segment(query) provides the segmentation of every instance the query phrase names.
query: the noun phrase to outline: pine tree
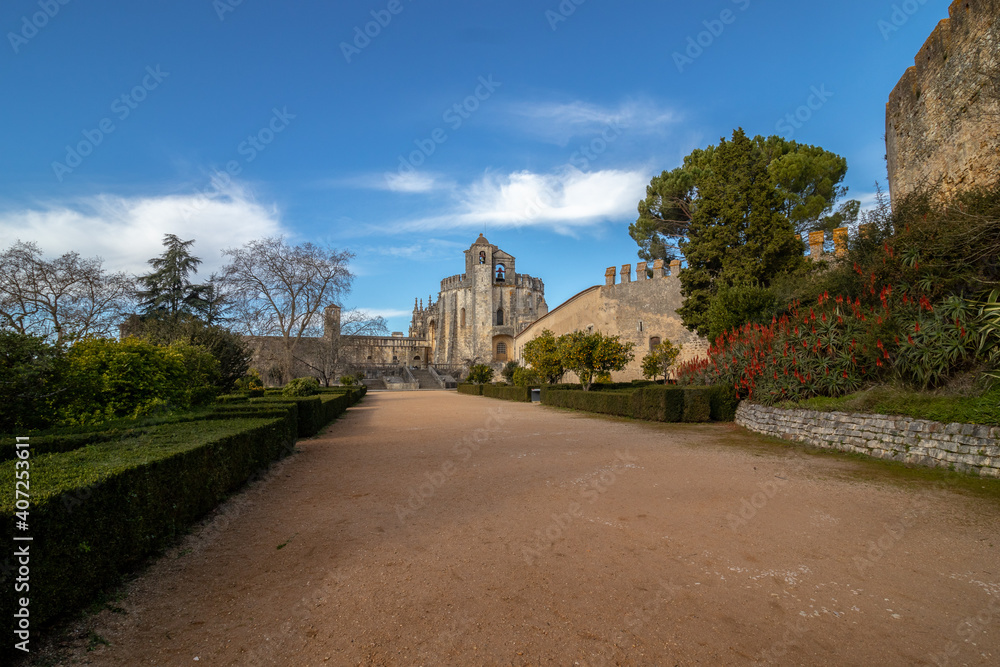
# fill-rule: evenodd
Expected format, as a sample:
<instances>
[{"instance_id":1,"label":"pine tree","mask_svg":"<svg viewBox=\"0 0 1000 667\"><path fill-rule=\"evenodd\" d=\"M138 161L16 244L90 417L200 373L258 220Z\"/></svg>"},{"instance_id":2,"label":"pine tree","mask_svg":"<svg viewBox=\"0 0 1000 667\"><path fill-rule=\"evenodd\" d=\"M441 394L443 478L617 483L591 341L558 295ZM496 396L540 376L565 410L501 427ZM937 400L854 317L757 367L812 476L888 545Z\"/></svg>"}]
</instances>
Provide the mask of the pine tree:
<instances>
[{"instance_id":1,"label":"pine tree","mask_svg":"<svg viewBox=\"0 0 1000 667\"><path fill-rule=\"evenodd\" d=\"M165 313L173 317L183 314L197 315L210 306L214 306L215 291L211 285L193 284L188 277L196 272L201 260L191 254L190 249L195 240L182 241L175 234L165 234L163 244L166 249L160 256L148 260L154 271L138 278L143 289L138 293L144 313L149 314L156 312Z\"/></svg>"},{"instance_id":2,"label":"pine tree","mask_svg":"<svg viewBox=\"0 0 1000 667\"><path fill-rule=\"evenodd\" d=\"M719 285L742 285L754 283L766 288L778 276L797 270L805 264L803 243L784 212L784 202L771 181L766 155L738 128L731 141L722 140L715 152L712 173L704 179L699 191L699 204L695 211L685 239L679 244L688 263L680 276L685 301L679 312L685 325L703 336L708 332L708 307Z\"/></svg>"}]
</instances>

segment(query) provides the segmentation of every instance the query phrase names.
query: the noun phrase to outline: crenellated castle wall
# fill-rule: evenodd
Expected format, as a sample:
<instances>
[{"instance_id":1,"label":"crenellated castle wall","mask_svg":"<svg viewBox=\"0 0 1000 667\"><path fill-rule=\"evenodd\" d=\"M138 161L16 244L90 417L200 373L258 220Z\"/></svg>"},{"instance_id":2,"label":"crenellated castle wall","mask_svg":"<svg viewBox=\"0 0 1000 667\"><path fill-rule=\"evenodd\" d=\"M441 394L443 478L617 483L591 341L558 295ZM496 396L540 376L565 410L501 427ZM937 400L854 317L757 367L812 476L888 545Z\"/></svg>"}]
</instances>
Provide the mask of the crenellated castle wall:
<instances>
[{"instance_id":1,"label":"crenellated castle wall","mask_svg":"<svg viewBox=\"0 0 1000 667\"><path fill-rule=\"evenodd\" d=\"M906 71L890 95L886 110L886 153L891 198L894 203L918 187L940 185L944 196L976 186L992 186L1000 180L1000 0L955 0L949 8L949 18L941 21L915 57L915 64Z\"/></svg>"}]
</instances>

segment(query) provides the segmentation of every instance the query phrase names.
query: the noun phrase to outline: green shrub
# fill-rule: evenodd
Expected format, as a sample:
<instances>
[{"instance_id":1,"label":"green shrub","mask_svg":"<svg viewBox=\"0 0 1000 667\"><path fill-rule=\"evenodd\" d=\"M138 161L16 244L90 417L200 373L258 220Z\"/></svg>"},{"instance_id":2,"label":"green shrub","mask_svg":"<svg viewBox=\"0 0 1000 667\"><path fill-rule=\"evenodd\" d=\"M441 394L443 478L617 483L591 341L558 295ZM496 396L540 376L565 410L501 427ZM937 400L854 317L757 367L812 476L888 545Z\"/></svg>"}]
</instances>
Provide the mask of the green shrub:
<instances>
[{"instance_id":1,"label":"green shrub","mask_svg":"<svg viewBox=\"0 0 1000 667\"><path fill-rule=\"evenodd\" d=\"M731 422L735 421L736 412L739 404L739 399L735 391L731 388L727 386L713 386L710 395L710 417L712 421L723 422Z\"/></svg>"},{"instance_id":2,"label":"green shrub","mask_svg":"<svg viewBox=\"0 0 1000 667\"><path fill-rule=\"evenodd\" d=\"M282 391L283 396L296 397L302 397L313 396L319 393L320 389L320 382L314 377L300 377L292 380L286 384Z\"/></svg>"},{"instance_id":3,"label":"green shrub","mask_svg":"<svg viewBox=\"0 0 1000 667\"><path fill-rule=\"evenodd\" d=\"M682 421L692 423L708 422L711 418L711 399L714 389L711 387L692 387L683 387L683 412Z\"/></svg>"},{"instance_id":4,"label":"green shrub","mask_svg":"<svg viewBox=\"0 0 1000 667\"><path fill-rule=\"evenodd\" d=\"M272 461L292 451L295 425L289 413L285 418L219 420L179 424L135 438L95 444L66 453L36 455L31 458L32 481L31 536L45 548L31 551L32 627L38 628L85 605L99 590L117 584L122 574L165 547L188 527ZM0 530L9 535L14 533L15 509L15 461L0 463ZM0 611L6 619L12 619L15 596L7 595L0 600Z\"/></svg>"},{"instance_id":5,"label":"green shrub","mask_svg":"<svg viewBox=\"0 0 1000 667\"><path fill-rule=\"evenodd\" d=\"M482 364L472 365L469 372L468 381L470 383L480 385L487 384L493 381L494 373L494 369L488 365Z\"/></svg>"},{"instance_id":6,"label":"green shrub","mask_svg":"<svg viewBox=\"0 0 1000 667\"><path fill-rule=\"evenodd\" d=\"M218 371L217 361L205 349L181 343L164 348L132 337L120 341L101 339L85 339L74 344L66 353L66 368L63 380L72 390L67 393L59 411L60 421L65 424L97 423L123 417L135 417L186 409L201 402L208 402L213 395L212 379Z\"/></svg>"},{"instance_id":7,"label":"green shrub","mask_svg":"<svg viewBox=\"0 0 1000 667\"><path fill-rule=\"evenodd\" d=\"M684 394L683 389L675 385L651 385L639 389L632 394L632 416L639 419L672 423L681 421L684 410Z\"/></svg>"},{"instance_id":8,"label":"green shrub","mask_svg":"<svg viewBox=\"0 0 1000 667\"><path fill-rule=\"evenodd\" d=\"M625 417L632 417L632 394L628 392L619 392L603 391L599 392L562 390L548 390L543 396L543 404L603 414Z\"/></svg>"},{"instance_id":9,"label":"green shrub","mask_svg":"<svg viewBox=\"0 0 1000 667\"><path fill-rule=\"evenodd\" d=\"M482 389L482 395L486 397L512 401L527 402L531 402L531 389L527 387L523 387L499 385L480 385Z\"/></svg>"},{"instance_id":10,"label":"green shrub","mask_svg":"<svg viewBox=\"0 0 1000 667\"><path fill-rule=\"evenodd\" d=\"M513 384L518 387L538 387L541 383L541 379L535 371L529 368L519 367L515 369L513 376Z\"/></svg>"},{"instance_id":11,"label":"green shrub","mask_svg":"<svg viewBox=\"0 0 1000 667\"><path fill-rule=\"evenodd\" d=\"M483 396L483 389L484 385L479 384L461 383L457 388L459 393L470 395Z\"/></svg>"},{"instance_id":12,"label":"green shrub","mask_svg":"<svg viewBox=\"0 0 1000 667\"><path fill-rule=\"evenodd\" d=\"M0 331L0 407L0 433L25 432L30 429L45 428L53 422L53 404L65 395L68 388L61 380L63 359L60 349L48 343L41 337L21 334L10 331Z\"/></svg>"},{"instance_id":13,"label":"green shrub","mask_svg":"<svg viewBox=\"0 0 1000 667\"><path fill-rule=\"evenodd\" d=\"M347 387L356 385L358 381L356 377L352 375L344 375L346 376L341 376L339 380L341 385Z\"/></svg>"}]
</instances>

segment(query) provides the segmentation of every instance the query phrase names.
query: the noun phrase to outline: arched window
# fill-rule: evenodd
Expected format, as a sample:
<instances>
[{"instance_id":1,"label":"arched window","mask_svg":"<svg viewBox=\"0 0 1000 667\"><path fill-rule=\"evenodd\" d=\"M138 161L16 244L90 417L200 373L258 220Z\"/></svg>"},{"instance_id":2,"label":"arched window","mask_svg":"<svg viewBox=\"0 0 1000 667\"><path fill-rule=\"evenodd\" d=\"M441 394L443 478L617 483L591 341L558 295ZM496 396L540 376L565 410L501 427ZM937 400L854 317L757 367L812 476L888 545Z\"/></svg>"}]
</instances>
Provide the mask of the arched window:
<instances>
[{"instance_id":1,"label":"arched window","mask_svg":"<svg viewBox=\"0 0 1000 667\"><path fill-rule=\"evenodd\" d=\"M506 270L504 264L496 264L496 282L505 282L505 276Z\"/></svg>"},{"instance_id":2,"label":"arched window","mask_svg":"<svg viewBox=\"0 0 1000 667\"><path fill-rule=\"evenodd\" d=\"M507 354L507 346L505 342L499 342L497 345L497 355L499 356Z\"/></svg>"},{"instance_id":3,"label":"arched window","mask_svg":"<svg viewBox=\"0 0 1000 667\"><path fill-rule=\"evenodd\" d=\"M372 360L373 358L370 354L368 357L367 355L367 360Z\"/></svg>"},{"instance_id":4,"label":"arched window","mask_svg":"<svg viewBox=\"0 0 1000 667\"><path fill-rule=\"evenodd\" d=\"M479 263L482 264L486 264L486 252L484 251L480 251L479 256Z\"/></svg>"},{"instance_id":5,"label":"arched window","mask_svg":"<svg viewBox=\"0 0 1000 667\"><path fill-rule=\"evenodd\" d=\"M649 349L652 350L657 346L661 344L661 337L651 337L649 341Z\"/></svg>"},{"instance_id":6,"label":"arched window","mask_svg":"<svg viewBox=\"0 0 1000 667\"><path fill-rule=\"evenodd\" d=\"M466 312L465 308L462 308L460 312L460 326L465 328L466 324Z\"/></svg>"},{"instance_id":7,"label":"arched window","mask_svg":"<svg viewBox=\"0 0 1000 667\"><path fill-rule=\"evenodd\" d=\"M496 326L503 326L504 322L504 312L502 308L497 310L496 319Z\"/></svg>"},{"instance_id":8,"label":"arched window","mask_svg":"<svg viewBox=\"0 0 1000 667\"><path fill-rule=\"evenodd\" d=\"M414 361L420 361L421 359L420 355L415 355L414 357Z\"/></svg>"}]
</instances>

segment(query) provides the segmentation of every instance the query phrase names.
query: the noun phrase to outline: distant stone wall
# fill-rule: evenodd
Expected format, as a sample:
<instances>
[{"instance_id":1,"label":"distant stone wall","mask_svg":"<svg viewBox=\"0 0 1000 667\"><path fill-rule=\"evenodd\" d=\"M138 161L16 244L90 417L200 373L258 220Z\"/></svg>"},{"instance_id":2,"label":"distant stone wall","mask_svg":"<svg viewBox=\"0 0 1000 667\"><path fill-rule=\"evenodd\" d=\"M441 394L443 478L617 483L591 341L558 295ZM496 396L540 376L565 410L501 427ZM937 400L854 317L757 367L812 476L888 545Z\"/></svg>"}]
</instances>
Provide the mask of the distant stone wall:
<instances>
[{"instance_id":1,"label":"distant stone wall","mask_svg":"<svg viewBox=\"0 0 1000 667\"><path fill-rule=\"evenodd\" d=\"M947 424L908 417L782 409L757 405L744 400L737 410L736 423L758 433L805 443L815 447L862 454L878 458L931 467L943 467L969 474L1000 479L1000 428L967 424Z\"/></svg>"},{"instance_id":2,"label":"distant stone wall","mask_svg":"<svg viewBox=\"0 0 1000 667\"><path fill-rule=\"evenodd\" d=\"M949 9L950 18L940 22L915 58L915 65L907 70L890 95L886 110L886 153L891 198L894 203L918 187L940 185L945 196L976 186L992 186L1000 177L1000 19L1000 0L954 0Z\"/></svg>"}]
</instances>

